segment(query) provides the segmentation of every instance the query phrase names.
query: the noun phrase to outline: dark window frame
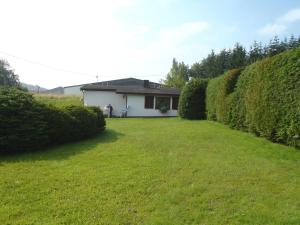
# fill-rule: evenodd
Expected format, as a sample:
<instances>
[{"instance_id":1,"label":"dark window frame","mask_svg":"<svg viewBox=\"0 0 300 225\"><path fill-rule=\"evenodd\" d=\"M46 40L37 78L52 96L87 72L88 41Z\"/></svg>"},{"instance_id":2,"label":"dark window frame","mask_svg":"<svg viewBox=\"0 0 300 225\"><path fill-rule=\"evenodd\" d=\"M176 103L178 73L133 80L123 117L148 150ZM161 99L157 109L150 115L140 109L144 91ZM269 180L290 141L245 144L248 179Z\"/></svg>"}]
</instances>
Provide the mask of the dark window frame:
<instances>
[{"instance_id":1,"label":"dark window frame","mask_svg":"<svg viewBox=\"0 0 300 225\"><path fill-rule=\"evenodd\" d=\"M155 96L155 109L158 110L160 109L157 107L157 101L158 103L157 99L160 98L168 98L169 100L169 106L168 110L172 109L171 108L171 97L169 96Z\"/></svg>"},{"instance_id":2,"label":"dark window frame","mask_svg":"<svg viewBox=\"0 0 300 225\"><path fill-rule=\"evenodd\" d=\"M179 97L175 96L173 96L172 99L172 110L178 110ZM174 107L174 99L178 99L176 101L176 107Z\"/></svg>"},{"instance_id":3,"label":"dark window frame","mask_svg":"<svg viewBox=\"0 0 300 225\"><path fill-rule=\"evenodd\" d=\"M146 95L145 97L144 95L144 108L147 109L154 109L154 96L150 95ZM152 98L152 100L150 100L150 104L148 101L147 103L147 97L149 101L149 98ZM148 105L149 104L151 105Z\"/></svg>"}]
</instances>

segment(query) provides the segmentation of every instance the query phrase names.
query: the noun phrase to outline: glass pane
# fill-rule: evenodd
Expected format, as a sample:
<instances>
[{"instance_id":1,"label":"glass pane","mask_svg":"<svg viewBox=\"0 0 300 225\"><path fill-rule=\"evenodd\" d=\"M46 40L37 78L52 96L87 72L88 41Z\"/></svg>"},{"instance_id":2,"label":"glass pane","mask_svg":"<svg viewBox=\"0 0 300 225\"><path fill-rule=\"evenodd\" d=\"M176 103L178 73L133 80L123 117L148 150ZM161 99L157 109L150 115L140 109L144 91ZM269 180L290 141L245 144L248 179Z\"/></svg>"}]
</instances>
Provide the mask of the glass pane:
<instances>
[{"instance_id":1,"label":"glass pane","mask_svg":"<svg viewBox=\"0 0 300 225\"><path fill-rule=\"evenodd\" d=\"M172 100L172 109L177 110L178 108L178 102L179 98L177 97L173 97Z\"/></svg>"},{"instance_id":2,"label":"glass pane","mask_svg":"<svg viewBox=\"0 0 300 225\"><path fill-rule=\"evenodd\" d=\"M170 97L156 97L156 101L155 108L161 110L163 108L167 109L168 111L170 108Z\"/></svg>"},{"instance_id":3,"label":"glass pane","mask_svg":"<svg viewBox=\"0 0 300 225\"><path fill-rule=\"evenodd\" d=\"M145 108L149 109L153 109L154 103L154 96L145 96Z\"/></svg>"}]
</instances>

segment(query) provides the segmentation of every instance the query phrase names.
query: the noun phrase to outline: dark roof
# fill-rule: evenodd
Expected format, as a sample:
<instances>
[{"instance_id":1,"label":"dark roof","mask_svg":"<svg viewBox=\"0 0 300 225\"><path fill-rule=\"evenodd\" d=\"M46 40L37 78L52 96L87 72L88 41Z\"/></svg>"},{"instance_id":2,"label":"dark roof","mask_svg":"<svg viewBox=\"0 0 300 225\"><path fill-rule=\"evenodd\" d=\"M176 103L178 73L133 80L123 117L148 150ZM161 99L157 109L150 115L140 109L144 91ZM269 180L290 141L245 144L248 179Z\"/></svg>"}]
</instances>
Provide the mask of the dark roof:
<instances>
[{"instance_id":1,"label":"dark roof","mask_svg":"<svg viewBox=\"0 0 300 225\"><path fill-rule=\"evenodd\" d=\"M167 88L163 87L157 88L148 88L141 86L128 86L126 87L120 87L116 89L116 93L125 94L145 94L164 95L180 95L180 89L176 88Z\"/></svg>"},{"instance_id":2,"label":"dark roof","mask_svg":"<svg viewBox=\"0 0 300 225\"><path fill-rule=\"evenodd\" d=\"M180 94L180 89L176 88L172 88L158 87L154 88L141 86L142 85L130 85L126 86L122 85L114 85L104 86L97 84L89 84L91 85L86 85L81 88L82 90L93 91L113 91L120 94L137 94L166 95L172 95L179 96Z\"/></svg>"},{"instance_id":3,"label":"dark roof","mask_svg":"<svg viewBox=\"0 0 300 225\"><path fill-rule=\"evenodd\" d=\"M137 85L138 86L143 86L144 84L144 80L133 78L126 78L122 79L114 80L100 82L94 83L93 84L99 85L114 86L112 85L121 86L129 86L129 85L133 86ZM157 87L161 85L158 83L153 82L149 82L150 86Z\"/></svg>"},{"instance_id":4,"label":"dark roof","mask_svg":"<svg viewBox=\"0 0 300 225\"><path fill-rule=\"evenodd\" d=\"M64 88L80 86L91 85L91 84L96 85L103 85L107 86L114 85L122 86L135 85L139 85L143 86L144 82L144 80L133 78L125 78L123 79L111 80L99 82L90 83L86 84L82 84L69 86L65 86ZM161 85L158 83L153 82L149 82L149 85L155 87L157 87Z\"/></svg>"}]
</instances>

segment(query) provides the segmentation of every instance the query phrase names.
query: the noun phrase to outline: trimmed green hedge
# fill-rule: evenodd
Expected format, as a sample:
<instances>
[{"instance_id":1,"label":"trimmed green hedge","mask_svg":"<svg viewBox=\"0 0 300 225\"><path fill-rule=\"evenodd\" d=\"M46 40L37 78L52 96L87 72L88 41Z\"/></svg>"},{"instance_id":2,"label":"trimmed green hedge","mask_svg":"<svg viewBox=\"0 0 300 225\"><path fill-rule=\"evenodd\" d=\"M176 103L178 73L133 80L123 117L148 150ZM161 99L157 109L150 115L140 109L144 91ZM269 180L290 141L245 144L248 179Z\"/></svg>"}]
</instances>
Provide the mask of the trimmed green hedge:
<instances>
[{"instance_id":1,"label":"trimmed green hedge","mask_svg":"<svg viewBox=\"0 0 300 225\"><path fill-rule=\"evenodd\" d=\"M207 84L208 81L204 79L193 79L187 83L182 90L181 93L179 100L179 106L178 108L180 117L188 119L204 119L206 118L205 107L205 96Z\"/></svg>"},{"instance_id":2,"label":"trimmed green hedge","mask_svg":"<svg viewBox=\"0 0 300 225\"><path fill-rule=\"evenodd\" d=\"M34 100L30 94L14 88L2 87L4 88L0 88L0 151L9 151L7 150L15 151L23 149L27 150L31 148L39 148L43 146L43 144L48 142L48 136L46 132L47 128L47 121L44 120L43 113L41 113L44 109L43 105L38 103Z\"/></svg>"},{"instance_id":3,"label":"trimmed green hedge","mask_svg":"<svg viewBox=\"0 0 300 225\"><path fill-rule=\"evenodd\" d=\"M300 47L269 58L264 59L248 66L244 69L238 79L233 93L229 94L225 94L225 98L220 97L224 86L224 80L227 75L210 81L207 90L207 108L208 118L214 120L229 124L233 128L244 130L255 133L258 136L262 136L272 141L296 146L300 146L300 142L299 138L300 134ZM222 99L226 107L222 106Z\"/></svg>"},{"instance_id":4,"label":"trimmed green hedge","mask_svg":"<svg viewBox=\"0 0 300 225\"><path fill-rule=\"evenodd\" d=\"M99 133L105 129L105 121L101 109L94 107L70 106L63 108L59 108L43 104L34 99L33 96L20 90L12 88L2 87L0 89L0 152L17 152L30 151L43 148L49 146L83 139Z\"/></svg>"},{"instance_id":5,"label":"trimmed green hedge","mask_svg":"<svg viewBox=\"0 0 300 225\"><path fill-rule=\"evenodd\" d=\"M213 120L221 122L227 124L229 122L231 102L233 97L232 94L234 90L237 80L241 72L241 69L234 69L227 72L223 75L214 79L210 80L207 87L206 104L207 117L209 120Z\"/></svg>"}]
</instances>

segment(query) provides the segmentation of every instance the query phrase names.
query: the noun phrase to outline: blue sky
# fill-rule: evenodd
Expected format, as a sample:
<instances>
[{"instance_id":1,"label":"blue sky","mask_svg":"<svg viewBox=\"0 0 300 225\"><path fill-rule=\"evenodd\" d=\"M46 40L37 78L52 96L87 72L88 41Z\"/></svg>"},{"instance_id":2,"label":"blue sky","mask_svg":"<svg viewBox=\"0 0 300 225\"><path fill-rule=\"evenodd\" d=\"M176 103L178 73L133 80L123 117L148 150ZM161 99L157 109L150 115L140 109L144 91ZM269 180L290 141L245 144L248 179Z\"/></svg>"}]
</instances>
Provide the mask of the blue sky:
<instances>
[{"instance_id":1,"label":"blue sky","mask_svg":"<svg viewBox=\"0 0 300 225\"><path fill-rule=\"evenodd\" d=\"M158 81L164 77L170 68L173 57L190 65L206 56L212 48L218 51L223 48L228 48L239 42L247 47L255 40L265 43L276 34L280 37L300 34L300 1L291 0L287 1L249 1L235 0L219 1L213 0L207 1L151 0L122 0L108 1L84 0L63 1L59 0L47 1L30 0L26 1L16 0L0 0L1 6L6 10L0 14L0 20L5 22L2 26L2 31L6 31L4 35L0 35L0 58L6 58L24 82L43 86L48 88L96 81L96 75L101 80L105 80L129 77L134 77Z\"/></svg>"},{"instance_id":2,"label":"blue sky","mask_svg":"<svg viewBox=\"0 0 300 225\"><path fill-rule=\"evenodd\" d=\"M207 1L198 1L194 0L186 1L166 0L168 1L141 1L132 9L128 12L121 13L120 17L129 24L137 25L141 24L153 30L169 27L177 28L180 24L201 21L208 24L207 28L202 32L196 33L192 35L184 40L185 46L201 46L205 47L203 52L191 51L186 55L175 55L181 60L186 61L190 64L196 60L200 60L204 56L208 54L207 49L214 49L219 50L223 48L228 48L234 45L237 41L248 47L255 40L261 41L266 44L275 34L282 38L291 34L300 35L300 1L293 0L285 1L273 0L275 1L259 1L255 0L249 1L234 0L220 1L213 0ZM283 24L284 30L274 28L269 30L269 32L262 32L262 28L276 24L278 19L293 10L297 10L297 18L295 21ZM148 38L149 43L154 36L149 35Z\"/></svg>"}]
</instances>

